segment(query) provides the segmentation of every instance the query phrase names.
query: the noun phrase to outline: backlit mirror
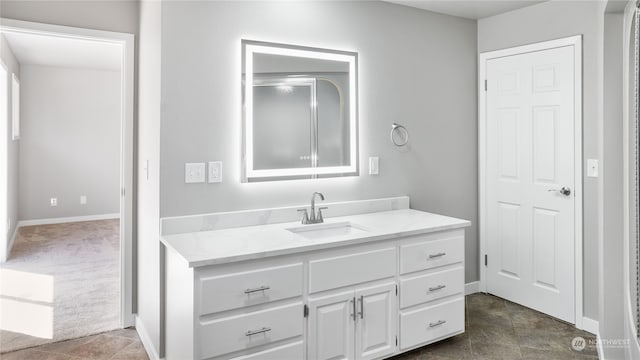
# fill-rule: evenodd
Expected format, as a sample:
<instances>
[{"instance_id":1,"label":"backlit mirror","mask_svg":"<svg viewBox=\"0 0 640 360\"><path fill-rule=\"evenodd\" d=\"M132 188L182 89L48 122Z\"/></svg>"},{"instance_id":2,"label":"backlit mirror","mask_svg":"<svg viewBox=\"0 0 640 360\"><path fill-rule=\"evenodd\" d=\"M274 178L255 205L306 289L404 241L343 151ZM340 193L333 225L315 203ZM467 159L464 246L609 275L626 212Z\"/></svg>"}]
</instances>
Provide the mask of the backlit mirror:
<instances>
[{"instance_id":1,"label":"backlit mirror","mask_svg":"<svg viewBox=\"0 0 640 360\"><path fill-rule=\"evenodd\" d=\"M243 62L243 181L257 181L358 175L357 155L357 53L244 40L242 44Z\"/></svg>"}]
</instances>

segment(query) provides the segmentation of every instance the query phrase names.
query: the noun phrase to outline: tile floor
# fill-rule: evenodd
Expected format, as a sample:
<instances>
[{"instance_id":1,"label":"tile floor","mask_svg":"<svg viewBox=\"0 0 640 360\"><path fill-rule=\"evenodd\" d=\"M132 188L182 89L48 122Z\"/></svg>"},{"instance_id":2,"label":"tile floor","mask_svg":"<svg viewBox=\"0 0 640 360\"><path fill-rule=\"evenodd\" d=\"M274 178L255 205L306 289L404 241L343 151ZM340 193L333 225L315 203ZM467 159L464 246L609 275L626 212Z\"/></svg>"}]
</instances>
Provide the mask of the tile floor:
<instances>
[{"instance_id":1,"label":"tile floor","mask_svg":"<svg viewBox=\"0 0 640 360\"><path fill-rule=\"evenodd\" d=\"M595 335L575 329L573 325L567 324L540 313L491 295L475 294L466 297L466 333L395 357L392 360L515 360L519 359L542 360L599 359L594 345ZM124 329L97 335L32 348L1 355L1 360L79 360L83 359L108 360L129 360L148 359L136 332L132 329ZM584 337L588 346L582 351L573 351L570 342L576 336ZM273 359L277 360L295 360L293 359Z\"/></svg>"},{"instance_id":2,"label":"tile floor","mask_svg":"<svg viewBox=\"0 0 640 360\"><path fill-rule=\"evenodd\" d=\"M598 359L594 335L577 329L573 325L565 323L535 311L491 295L481 294L474 294L466 297L466 329L465 333L393 358L393 360L514 360L536 360ZM571 340L578 336L583 337L588 345L581 351L573 351L571 345Z\"/></svg>"},{"instance_id":3,"label":"tile floor","mask_svg":"<svg viewBox=\"0 0 640 360\"><path fill-rule=\"evenodd\" d=\"M0 360L147 360L149 359L134 328L128 328L90 336L30 348L0 355Z\"/></svg>"}]
</instances>

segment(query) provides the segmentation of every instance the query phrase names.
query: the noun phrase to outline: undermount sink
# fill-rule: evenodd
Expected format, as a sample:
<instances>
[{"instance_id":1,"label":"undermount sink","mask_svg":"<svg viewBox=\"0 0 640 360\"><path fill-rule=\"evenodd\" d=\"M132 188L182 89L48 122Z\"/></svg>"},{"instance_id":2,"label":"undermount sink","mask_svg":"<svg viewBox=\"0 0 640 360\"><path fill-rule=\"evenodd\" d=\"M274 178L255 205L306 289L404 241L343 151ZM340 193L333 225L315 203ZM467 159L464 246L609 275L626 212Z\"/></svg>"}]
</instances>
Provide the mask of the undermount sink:
<instances>
[{"instance_id":1,"label":"undermount sink","mask_svg":"<svg viewBox=\"0 0 640 360\"><path fill-rule=\"evenodd\" d=\"M343 222L303 225L298 227L285 229L291 232L299 235L308 239L317 239L334 237L339 236L346 236L365 233L368 231L364 228L348 221Z\"/></svg>"}]
</instances>

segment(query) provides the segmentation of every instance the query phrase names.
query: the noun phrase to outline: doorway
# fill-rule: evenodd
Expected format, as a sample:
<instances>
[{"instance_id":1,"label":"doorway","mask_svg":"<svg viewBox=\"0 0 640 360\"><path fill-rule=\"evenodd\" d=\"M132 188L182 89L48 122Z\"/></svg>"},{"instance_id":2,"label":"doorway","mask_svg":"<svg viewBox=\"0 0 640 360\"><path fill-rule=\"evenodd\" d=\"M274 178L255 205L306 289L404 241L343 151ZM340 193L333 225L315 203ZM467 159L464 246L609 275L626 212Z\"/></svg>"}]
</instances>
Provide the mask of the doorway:
<instances>
[{"instance_id":1,"label":"doorway","mask_svg":"<svg viewBox=\"0 0 640 360\"><path fill-rule=\"evenodd\" d=\"M582 203L581 36L567 38L480 54L479 135L481 274L481 288L487 292L580 326L582 319Z\"/></svg>"},{"instance_id":2,"label":"doorway","mask_svg":"<svg viewBox=\"0 0 640 360\"><path fill-rule=\"evenodd\" d=\"M117 92L115 96L115 113L117 125L114 135L119 143L108 151L114 160L117 173L110 193L115 199L112 213L82 216L64 214L51 216L25 216L19 224L15 214L8 235L0 237L0 243L8 256L19 228L34 232L35 226L55 226L48 224L68 223L67 230L59 230L65 236L68 229L77 227L83 230L95 225L91 231L100 242L119 249L113 267L117 273L116 286L118 315L114 322L121 328L133 326L133 268L132 264L133 240L133 108L134 42L133 34L127 34L20 21L0 18L0 36L31 40L31 47L39 51L29 53L29 49L23 49L25 54L34 56L30 74L68 80L88 81L90 72L85 68L74 73L73 64L49 62L46 73L37 61L38 52L46 53L43 48L50 47L58 52L56 56L49 56L47 60L62 59L66 53L68 59L78 60L83 58L84 54L97 51L106 56L98 56L96 61L113 62L118 66L118 73L103 74L96 70L90 76L102 77L111 84L109 88ZM25 289L34 284L43 285L35 299L21 299L18 293L5 294L7 282L3 282L2 300L41 311L46 317L55 319L51 305L53 294L64 292L65 288L53 288L54 281L45 274L34 274L12 271L7 276L14 281L22 281ZM67 202L87 208L101 195L83 196L69 196ZM47 206L61 208L63 199L52 194L51 199L46 198ZM75 152L82 153L83 142L76 142L77 151L65 151L61 158L70 158ZM54 337L48 326L44 326L45 330L39 333L43 338ZM22 102L26 101L24 94L27 82L21 81ZM115 245L112 237L99 235L100 231L116 234ZM80 171L88 169L92 159L85 159L86 166L79 167ZM68 141L64 133L55 137L61 142ZM108 110L96 109L96 118ZM3 143L2 154L8 154L7 146ZM87 254L78 253L78 257L86 260ZM1 221L5 225L10 215L6 215ZM73 92L72 85L66 83L69 93ZM119 220L102 220L117 216ZM43 161L38 167L50 166ZM65 47L71 43L83 46ZM79 108L87 103L78 101ZM91 269L103 266L96 263ZM108 47L111 52L101 52ZM22 140L26 140L26 131ZM67 172L70 178L74 175ZM93 86L97 89L103 86Z\"/></svg>"}]
</instances>

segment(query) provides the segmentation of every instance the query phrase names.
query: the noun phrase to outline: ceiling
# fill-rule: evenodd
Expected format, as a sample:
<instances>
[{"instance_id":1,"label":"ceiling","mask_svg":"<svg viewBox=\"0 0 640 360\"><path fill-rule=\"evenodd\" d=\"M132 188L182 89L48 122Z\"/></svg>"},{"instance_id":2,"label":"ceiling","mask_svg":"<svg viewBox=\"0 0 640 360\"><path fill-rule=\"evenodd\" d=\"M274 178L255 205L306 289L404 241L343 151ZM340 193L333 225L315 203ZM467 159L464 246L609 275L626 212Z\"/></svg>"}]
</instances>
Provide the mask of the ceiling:
<instances>
[{"instance_id":1,"label":"ceiling","mask_svg":"<svg viewBox=\"0 0 640 360\"><path fill-rule=\"evenodd\" d=\"M503 13L522 8L543 2L545 0L450 0L382 0L384 1L431 11L439 13L461 17L471 19L479 19Z\"/></svg>"},{"instance_id":2,"label":"ceiling","mask_svg":"<svg viewBox=\"0 0 640 360\"><path fill-rule=\"evenodd\" d=\"M96 41L21 33L5 32L1 34L6 38L14 54L20 64L42 65L117 71L120 70L122 56L120 44Z\"/></svg>"}]
</instances>

